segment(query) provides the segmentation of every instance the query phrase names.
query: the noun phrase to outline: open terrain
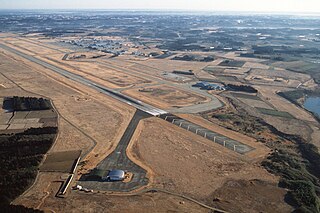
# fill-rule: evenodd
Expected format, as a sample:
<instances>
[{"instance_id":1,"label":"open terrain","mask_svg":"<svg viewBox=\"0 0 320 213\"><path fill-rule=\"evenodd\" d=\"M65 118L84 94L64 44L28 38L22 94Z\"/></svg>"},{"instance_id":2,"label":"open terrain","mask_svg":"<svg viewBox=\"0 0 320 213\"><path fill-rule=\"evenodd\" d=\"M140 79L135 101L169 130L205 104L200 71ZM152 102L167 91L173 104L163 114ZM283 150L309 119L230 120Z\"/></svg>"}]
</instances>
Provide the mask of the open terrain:
<instances>
[{"instance_id":1,"label":"open terrain","mask_svg":"<svg viewBox=\"0 0 320 213\"><path fill-rule=\"evenodd\" d=\"M56 116L48 109L38 113L28 110L16 113L0 110L0 132L15 133L22 132L34 127L58 126L59 130L53 145L41 163L39 173L34 184L12 203L16 205L21 205L49 212L73 211L94 212L213 212L217 210L231 212L291 212L295 209L302 210L320 211L319 192L319 149L320 124L313 114L301 107L304 100L299 98L299 104L295 104L280 96L279 92L302 90L318 90L319 36L315 33L320 23L317 19L293 19L282 17L221 16L150 14L143 12L122 14L105 12L88 14L68 13L37 14L30 11L30 17L23 14L0 14L1 30L16 33L0 33L0 101L7 96L22 96L43 97L52 100ZM112 169L121 169L132 176L122 182L104 182L102 177L94 179L96 168L105 174ZM201 88L192 86L202 81L223 86L226 90L214 88Z\"/></svg>"}]
</instances>

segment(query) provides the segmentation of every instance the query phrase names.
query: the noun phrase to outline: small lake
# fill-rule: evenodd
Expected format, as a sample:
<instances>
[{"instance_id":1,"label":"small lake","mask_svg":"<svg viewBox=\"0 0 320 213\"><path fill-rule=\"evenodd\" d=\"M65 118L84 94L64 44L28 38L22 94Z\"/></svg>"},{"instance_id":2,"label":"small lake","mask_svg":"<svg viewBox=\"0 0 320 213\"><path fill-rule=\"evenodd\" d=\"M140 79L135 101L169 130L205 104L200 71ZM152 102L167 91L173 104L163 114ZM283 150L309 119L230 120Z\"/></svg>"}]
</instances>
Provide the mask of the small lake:
<instances>
[{"instance_id":1,"label":"small lake","mask_svg":"<svg viewBox=\"0 0 320 213\"><path fill-rule=\"evenodd\" d=\"M304 107L308 110L312 112L318 117L320 117L320 97L314 96L309 96L311 97L307 97L304 103Z\"/></svg>"}]
</instances>

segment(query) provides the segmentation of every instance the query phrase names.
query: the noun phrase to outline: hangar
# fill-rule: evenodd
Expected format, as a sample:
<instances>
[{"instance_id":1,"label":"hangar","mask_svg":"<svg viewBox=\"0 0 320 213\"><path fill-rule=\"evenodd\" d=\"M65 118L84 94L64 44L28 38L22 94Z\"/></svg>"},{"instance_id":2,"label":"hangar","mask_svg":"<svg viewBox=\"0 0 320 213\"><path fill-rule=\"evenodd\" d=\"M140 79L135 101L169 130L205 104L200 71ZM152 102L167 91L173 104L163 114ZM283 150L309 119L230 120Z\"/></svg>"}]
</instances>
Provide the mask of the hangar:
<instances>
[{"instance_id":1,"label":"hangar","mask_svg":"<svg viewBox=\"0 0 320 213\"><path fill-rule=\"evenodd\" d=\"M116 170L107 170L95 169L92 175L90 175L90 179L94 180L111 181L123 181L125 178L126 172L122 170L114 169Z\"/></svg>"}]
</instances>

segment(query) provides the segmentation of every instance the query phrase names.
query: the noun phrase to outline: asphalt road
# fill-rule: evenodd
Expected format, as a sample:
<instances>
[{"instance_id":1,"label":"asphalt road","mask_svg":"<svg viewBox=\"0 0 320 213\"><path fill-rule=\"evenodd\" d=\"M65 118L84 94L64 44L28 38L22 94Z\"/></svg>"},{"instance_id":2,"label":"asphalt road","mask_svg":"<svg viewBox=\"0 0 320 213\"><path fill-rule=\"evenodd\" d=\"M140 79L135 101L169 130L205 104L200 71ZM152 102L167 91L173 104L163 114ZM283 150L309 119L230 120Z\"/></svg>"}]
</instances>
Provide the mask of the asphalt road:
<instances>
[{"instance_id":1,"label":"asphalt road","mask_svg":"<svg viewBox=\"0 0 320 213\"><path fill-rule=\"evenodd\" d=\"M98 164L97 169L102 170L108 170L119 169L133 173L133 178L130 182L126 183L122 182L108 182L102 181L90 180L90 174L83 176L78 183L79 184L87 188L96 190L113 191L122 191L127 192L141 187L148 184L148 180L146 177L146 171L140 167L130 160L126 154L126 150L129 143L140 120L146 118L151 117L151 115L140 110L137 110L129 124L126 130L116 148L111 154Z\"/></svg>"},{"instance_id":2,"label":"asphalt road","mask_svg":"<svg viewBox=\"0 0 320 213\"><path fill-rule=\"evenodd\" d=\"M129 105L131 105L138 109L155 116L158 115L167 113L166 112L166 111L159 109L148 104L142 102L136 99L132 98L117 91L111 89L87 79L86 78L82 76L68 71L53 65L34 57L29 55L2 44L0 44L0 48L4 49L22 57L30 61L40 65L53 71L67 78L77 82L81 83L90 87L98 91L114 98L120 101Z\"/></svg>"}]
</instances>

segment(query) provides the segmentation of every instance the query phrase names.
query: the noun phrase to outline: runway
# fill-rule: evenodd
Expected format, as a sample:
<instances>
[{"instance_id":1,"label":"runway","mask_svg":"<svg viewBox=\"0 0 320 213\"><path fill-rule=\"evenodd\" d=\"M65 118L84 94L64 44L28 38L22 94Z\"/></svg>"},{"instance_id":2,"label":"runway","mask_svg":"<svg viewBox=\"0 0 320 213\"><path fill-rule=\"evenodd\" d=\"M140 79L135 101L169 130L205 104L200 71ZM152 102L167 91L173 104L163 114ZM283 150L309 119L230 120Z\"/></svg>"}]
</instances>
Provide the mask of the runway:
<instances>
[{"instance_id":1,"label":"runway","mask_svg":"<svg viewBox=\"0 0 320 213\"><path fill-rule=\"evenodd\" d=\"M2 44L0 44L0 48L1 48L8 51L20 56L30 61L42 66L55 72L67 78L77 82L88 86L102 93L112 97L122 102L132 106L142 111L152 115L155 116L163 114L166 114L167 112L161 109L152 106L148 104L144 103L139 100L132 98L117 91L106 87L88 79L82 76L68 71L54 65L48 63L32 56L28 55L24 53Z\"/></svg>"}]
</instances>

